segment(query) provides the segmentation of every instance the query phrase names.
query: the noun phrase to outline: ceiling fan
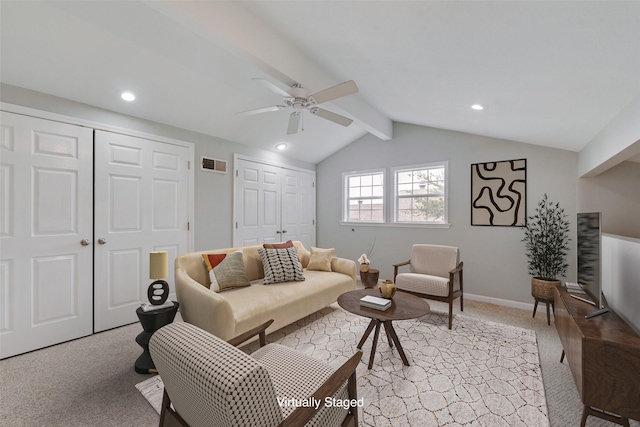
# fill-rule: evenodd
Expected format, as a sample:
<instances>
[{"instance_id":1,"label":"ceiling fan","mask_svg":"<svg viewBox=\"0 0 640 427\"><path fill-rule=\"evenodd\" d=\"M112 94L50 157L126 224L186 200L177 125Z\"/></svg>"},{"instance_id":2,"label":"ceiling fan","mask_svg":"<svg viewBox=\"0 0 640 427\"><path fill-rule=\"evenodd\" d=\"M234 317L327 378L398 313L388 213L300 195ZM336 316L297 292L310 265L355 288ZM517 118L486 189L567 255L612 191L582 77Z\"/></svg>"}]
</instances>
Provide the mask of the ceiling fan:
<instances>
[{"instance_id":1,"label":"ceiling fan","mask_svg":"<svg viewBox=\"0 0 640 427\"><path fill-rule=\"evenodd\" d=\"M317 105L342 97L353 94L358 92L358 88L353 80L348 81L311 94L299 84L295 84L287 91L280 88L266 79L256 78L252 80L258 81L274 92L283 96L284 105L276 105L240 112L236 114L249 115L291 108L293 109L289 119L287 134L294 134L298 132L302 113L305 109L315 115L346 127L351 124L353 120L341 115L319 107Z\"/></svg>"}]
</instances>

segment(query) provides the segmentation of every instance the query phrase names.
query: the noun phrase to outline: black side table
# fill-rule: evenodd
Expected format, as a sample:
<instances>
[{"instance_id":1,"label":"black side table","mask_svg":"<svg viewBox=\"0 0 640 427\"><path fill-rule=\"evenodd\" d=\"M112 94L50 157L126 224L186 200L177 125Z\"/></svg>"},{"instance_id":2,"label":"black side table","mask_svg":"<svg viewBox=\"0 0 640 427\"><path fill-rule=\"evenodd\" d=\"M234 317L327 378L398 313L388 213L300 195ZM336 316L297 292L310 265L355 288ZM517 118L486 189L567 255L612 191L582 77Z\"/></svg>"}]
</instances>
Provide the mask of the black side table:
<instances>
[{"instance_id":1,"label":"black side table","mask_svg":"<svg viewBox=\"0 0 640 427\"><path fill-rule=\"evenodd\" d=\"M174 306L146 312L141 307L135 310L144 330L136 337L136 341L143 349L143 354L139 356L135 363L135 372L143 374L155 373L155 366L151 358L149 351L149 341L154 332L164 326L173 322L180 303L173 301Z\"/></svg>"}]
</instances>

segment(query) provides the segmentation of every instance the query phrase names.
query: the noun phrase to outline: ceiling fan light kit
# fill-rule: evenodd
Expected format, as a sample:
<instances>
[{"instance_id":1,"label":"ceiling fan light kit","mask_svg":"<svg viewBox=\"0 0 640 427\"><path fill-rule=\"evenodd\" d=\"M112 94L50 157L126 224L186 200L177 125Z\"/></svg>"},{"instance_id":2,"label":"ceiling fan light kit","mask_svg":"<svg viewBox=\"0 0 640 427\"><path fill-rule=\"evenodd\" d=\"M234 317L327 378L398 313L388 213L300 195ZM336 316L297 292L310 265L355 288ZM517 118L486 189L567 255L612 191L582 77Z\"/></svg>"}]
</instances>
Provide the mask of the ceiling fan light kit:
<instances>
[{"instance_id":1,"label":"ceiling fan light kit","mask_svg":"<svg viewBox=\"0 0 640 427\"><path fill-rule=\"evenodd\" d=\"M348 81L328 88L309 95L307 90L299 84L294 84L287 92L267 80L255 78L261 83L274 92L282 96L286 105L276 105L240 112L237 114L249 115L281 110L287 108L291 108L294 110L290 115L287 131L288 135L297 133L299 129L303 111L308 110L313 114L324 119L331 121L345 127L350 125L354 120L319 107L317 105L359 92L358 88L353 80Z\"/></svg>"}]
</instances>

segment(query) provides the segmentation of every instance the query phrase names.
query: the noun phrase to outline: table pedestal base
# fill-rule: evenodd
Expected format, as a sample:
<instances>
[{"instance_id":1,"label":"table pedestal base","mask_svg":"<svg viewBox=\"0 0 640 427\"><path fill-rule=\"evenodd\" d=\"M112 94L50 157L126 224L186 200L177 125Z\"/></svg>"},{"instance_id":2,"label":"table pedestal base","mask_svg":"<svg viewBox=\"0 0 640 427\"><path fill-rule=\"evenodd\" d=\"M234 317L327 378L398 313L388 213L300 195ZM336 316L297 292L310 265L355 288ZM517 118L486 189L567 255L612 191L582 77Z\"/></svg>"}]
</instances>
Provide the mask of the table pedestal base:
<instances>
[{"instance_id":1,"label":"table pedestal base","mask_svg":"<svg viewBox=\"0 0 640 427\"><path fill-rule=\"evenodd\" d=\"M398 352L405 366L410 366L410 365L404 352L397 335L390 320L384 321L377 319L372 319L367 328L357 347L360 350L375 326L375 333L368 365L368 369L372 369L380 331L380 324L384 325L385 330L390 347L395 343Z\"/></svg>"}]
</instances>

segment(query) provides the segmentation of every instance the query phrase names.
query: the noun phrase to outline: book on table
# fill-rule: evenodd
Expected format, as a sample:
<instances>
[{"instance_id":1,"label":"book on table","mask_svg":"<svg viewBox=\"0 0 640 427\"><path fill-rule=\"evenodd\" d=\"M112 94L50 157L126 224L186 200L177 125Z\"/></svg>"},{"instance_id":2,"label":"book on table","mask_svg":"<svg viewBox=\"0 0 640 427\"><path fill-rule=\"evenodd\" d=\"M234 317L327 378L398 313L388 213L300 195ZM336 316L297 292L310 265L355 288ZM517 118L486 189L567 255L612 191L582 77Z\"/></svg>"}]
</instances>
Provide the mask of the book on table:
<instances>
[{"instance_id":1,"label":"book on table","mask_svg":"<svg viewBox=\"0 0 640 427\"><path fill-rule=\"evenodd\" d=\"M579 283L569 282L565 282L565 288L568 292L573 293L582 294L586 294L581 284Z\"/></svg>"},{"instance_id":2,"label":"book on table","mask_svg":"<svg viewBox=\"0 0 640 427\"><path fill-rule=\"evenodd\" d=\"M367 295L360 299L360 305L366 307L384 311L391 307L391 300L383 298L370 295Z\"/></svg>"}]
</instances>

